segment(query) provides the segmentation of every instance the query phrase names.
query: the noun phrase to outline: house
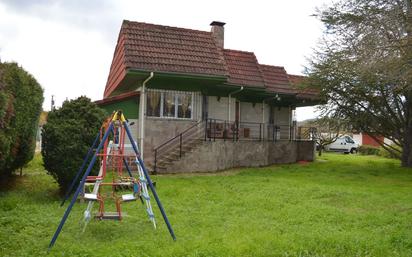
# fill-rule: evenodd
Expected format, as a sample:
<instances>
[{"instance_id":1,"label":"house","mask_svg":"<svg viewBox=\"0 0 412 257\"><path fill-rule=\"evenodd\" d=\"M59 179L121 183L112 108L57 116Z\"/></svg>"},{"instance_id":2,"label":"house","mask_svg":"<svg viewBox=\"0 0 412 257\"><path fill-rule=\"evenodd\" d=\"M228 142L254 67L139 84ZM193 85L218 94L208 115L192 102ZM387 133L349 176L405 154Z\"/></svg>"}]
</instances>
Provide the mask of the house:
<instances>
[{"instance_id":1,"label":"house","mask_svg":"<svg viewBox=\"0 0 412 257\"><path fill-rule=\"evenodd\" d=\"M314 160L314 142L299 139L294 118L295 107L319 104L317 89L298 87L302 77L288 74L283 67L260 64L254 53L224 48L224 23L215 21L211 23L211 32L143 23L125 20L121 27L103 98L96 103L110 112L117 109L122 109L129 120L134 122L132 130L139 143L142 156L149 167L156 172L201 171L211 171L240 166L261 166L276 163L289 163L301 160Z\"/></svg>"},{"instance_id":2,"label":"house","mask_svg":"<svg viewBox=\"0 0 412 257\"><path fill-rule=\"evenodd\" d=\"M389 139L381 135L375 134L371 133L373 134L363 132L359 132L357 133L353 133L353 139L360 145L366 145L376 147L380 147L382 144L391 145L394 143Z\"/></svg>"}]
</instances>

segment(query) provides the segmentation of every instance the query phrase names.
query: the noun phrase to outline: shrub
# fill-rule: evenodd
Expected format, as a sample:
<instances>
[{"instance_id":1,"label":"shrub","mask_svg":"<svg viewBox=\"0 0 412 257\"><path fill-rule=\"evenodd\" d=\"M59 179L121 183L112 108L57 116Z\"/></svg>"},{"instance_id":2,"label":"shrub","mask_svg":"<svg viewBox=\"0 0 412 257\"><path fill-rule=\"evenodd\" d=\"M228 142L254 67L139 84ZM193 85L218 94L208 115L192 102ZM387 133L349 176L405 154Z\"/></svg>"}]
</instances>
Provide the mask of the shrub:
<instances>
[{"instance_id":1,"label":"shrub","mask_svg":"<svg viewBox=\"0 0 412 257\"><path fill-rule=\"evenodd\" d=\"M34 157L35 143L35 138L38 127L38 122L41 111L43 100L43 90L33 76L20 67L15 63L0 63L0 175L10 175L12 171L22 167L30 161Z\"/></svg>"},{"instance_id":2,"label":"shrub","mask_svg":"<svg viewBox=\"0 0 412 257\"><path fill-rule=\"evenodd\" d=\"M363 145L358 148L358 152L362 155L378 155L380 149L377 147L367 145Z\"/></svg>"},{"instance_id":3,"label":"shrub","mask_svg":"<svg viewBox=\"0 0 412 257\"><path fill-rule=\"evenodd\" d=\"M54 178L58 182L61 192L64 192L70 184L95 138L106 115L105 111L101 109L88 98L83 96L73 100L64 102L61 108L53 111L49 112L47 123L43 126L42 137L42 154L44 161L44 167ZM96 174L99 165L95 165L93 174Z\"/></svg>"}]
</instances>

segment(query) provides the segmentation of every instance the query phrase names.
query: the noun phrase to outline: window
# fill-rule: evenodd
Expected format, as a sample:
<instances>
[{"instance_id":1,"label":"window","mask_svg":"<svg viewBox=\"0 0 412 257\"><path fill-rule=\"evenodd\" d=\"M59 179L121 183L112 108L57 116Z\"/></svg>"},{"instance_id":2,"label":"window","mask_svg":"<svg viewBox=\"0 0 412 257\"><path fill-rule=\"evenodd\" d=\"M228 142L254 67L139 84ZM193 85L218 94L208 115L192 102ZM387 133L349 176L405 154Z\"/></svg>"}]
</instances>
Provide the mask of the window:
<instances>
[{"instance_id":1,"label":"window","mask_svg":"<svg viewBox=\"0 0 412 257\"><path fill-rule=\"evenodd\" d=\"M150 90L147 94L147 116L155 117L170 118L193 119L193 93L189 92L166 91Z\"/></svg>"},{"instance_id":2,"label":"window","mask_svg":"<svg viewBox=\"0 0 412 257\"><path fill-rule=\"evenodd\" d=\"M147 116L151 116L160 117L160 107L161 93L157 91L149 91L147 97L147 106L146 113L147 111Z\"/></svg>"},{"instance_id":3,"label":"window","mask_svg":"<svg viewBox=\"0 0 412 257\"><path fill-rule=\"evenodd\" d=\"M350 137L346 136L345 139L346 143L350 143L353 144L354 142Z\"/></svg>"},{"instance_id":4,"label":"window","mask_svg":"<svg viewBox=\"0 0 412 257\"><path fill-rule=\"evenodd\" d=\"M192 95L185 94L181 94L177 96L177 117L180 118L191 118L192 116Z\"/></svg>"}]
</instances>

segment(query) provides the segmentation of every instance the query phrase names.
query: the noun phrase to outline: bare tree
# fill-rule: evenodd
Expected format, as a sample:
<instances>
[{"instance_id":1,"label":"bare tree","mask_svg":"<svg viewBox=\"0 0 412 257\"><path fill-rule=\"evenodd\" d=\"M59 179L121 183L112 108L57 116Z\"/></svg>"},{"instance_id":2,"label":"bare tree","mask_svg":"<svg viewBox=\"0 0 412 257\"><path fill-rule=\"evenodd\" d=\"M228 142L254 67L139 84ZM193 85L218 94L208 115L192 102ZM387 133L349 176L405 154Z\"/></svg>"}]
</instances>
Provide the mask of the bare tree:
<instances>
[{"instance_id":1,"label":"bare tree","mask_svg":"<svg viewBox=\"0 0 412 257\"><path fill-rule=\"evenodd\" d=\"M343 122L342 122L337 119L332 118L327 116L325 116L310 122L310 127L314 128L312 134L312 139L316 142L318 152L318 156L321 156L325 146L330 144L336 141L339 137L341 133L341 130L343 126Z\"/></svg>"}]
</instances>

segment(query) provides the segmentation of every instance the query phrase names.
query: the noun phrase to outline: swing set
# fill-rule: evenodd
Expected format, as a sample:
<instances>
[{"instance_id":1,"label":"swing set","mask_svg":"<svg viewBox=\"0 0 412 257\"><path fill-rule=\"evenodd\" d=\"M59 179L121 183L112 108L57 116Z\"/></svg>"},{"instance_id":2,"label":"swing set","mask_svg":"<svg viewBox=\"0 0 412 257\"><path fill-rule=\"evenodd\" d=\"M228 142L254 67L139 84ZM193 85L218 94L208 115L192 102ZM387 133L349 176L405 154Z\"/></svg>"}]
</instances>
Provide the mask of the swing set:
<instances>
[{"instance_id":1,"label":"swing set","mask_svg":"<svg viewBox=\"0 0 412 257\"><path fill-rule=\"evenodd\" d=\"M122 113L122 111L115 111L103 124L92 145L89 150L64 197L61 206L65 204L81 176L81 180L76 189L56 231L53 236L48 248L49 252L54 245L78 197L87 203L87 207L84 213L84 220L83 232L93 216L99 220L122 220L124 215L121 207L123 203L132 202L139 200L146 206L146 211L150 220L156 229L156 223L152 208L148 189L150 189L169 231L174 241L176 237L142 159L140 157L138 147L131 134L129 124ZM111 201L115 203L116 212L105 212L106 203ZM94 165L99 159L100 167L98 174L94 176L90 174ZM94 203L99 203L99 210L93 215L92 210ZM133 192L127 194L120 194L126 189ZM125 145L126 137L130 143ZM124 168L128 174L123 174Z\"/></svg>"}]
</instances>

